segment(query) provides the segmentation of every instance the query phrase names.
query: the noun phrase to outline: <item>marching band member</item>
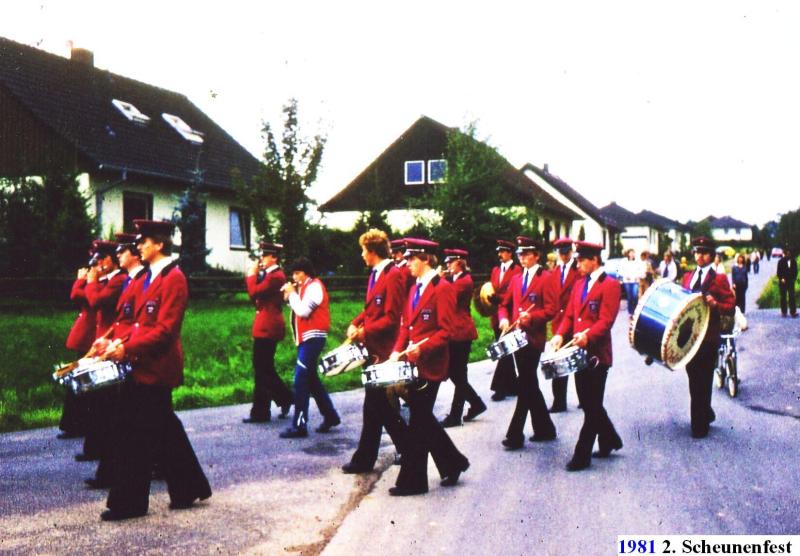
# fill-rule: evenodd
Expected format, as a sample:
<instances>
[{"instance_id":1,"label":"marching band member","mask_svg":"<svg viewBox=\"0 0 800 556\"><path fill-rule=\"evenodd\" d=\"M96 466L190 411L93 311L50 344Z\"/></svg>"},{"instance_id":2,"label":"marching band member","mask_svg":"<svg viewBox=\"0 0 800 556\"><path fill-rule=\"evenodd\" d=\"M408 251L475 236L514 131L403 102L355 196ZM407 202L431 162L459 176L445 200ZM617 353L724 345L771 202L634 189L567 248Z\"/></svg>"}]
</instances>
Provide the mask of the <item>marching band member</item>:
<instances>
[{"instance_id":1,"label":"marching band member","mask_svg":"<svg viewBox=\"0 0 800 556\"><path fill-rule=\"evenodd\" d=\"M711 405L713 376L717 361L720 342L720 315L733 315L735 308L735 296L731 290L726 276L715 272L711 265L716 246L714 240L701 236L691 240L697 266L696 271L684 275L682 286L694 292L701 292L710 306L711 314L708 329L699 350L686 367L689 384L691 424L691 433L694 438L703 438L708 435L710 423L716 419Z\"/></svg>"},{"instance_id":2,"label":"marching band member","mask_svg":"<svg viewBox=\"0 0 800 556\"><path fill-rule=\"evenodd\" d=\"M410 273L408 265L408 261L404 258L405 248L405 239L396 239L390 241L392 257L395 265L400 271L404 282L403 295L407 294L415 282L415 278Z\"/></svg>"},{"instance_id":3,"label":"marching band member","mask_svg":"<svg viewBox=\"0 0 800 556\"><path fill-rule=\"evenodd\" d=\"M446 428L461 425L465 401L469 403L469 409L463 419L470 422L488 408L469 383L468 378L468 363L472 342L479 337L470 311L471 301L474 285L472 277L467 268L468 251L460 249L444 249L447 270L446 278L453 286L456 298L453 317L454 324L449 344L449 364L448 375L455 387L454 394L449 414L442 420L441 425Z\"/></svg>"},{"instance_id":4,"label":"marching band member","mask_svg":"<svg viewBox=\"0 0 800 556\"><path fill-rule=\"evenodd\" d=\"M519 388L516 407L502 444L511 451L523 448L524 440L523 432L526 418L529 412L534 435L530 438L534 442L550 441L556 439L556 430L548 412L545 401L538 384L537 369L546 339L546 325L556 312L557 305L556 292L549 285L549 272L539 265L540 247L534 240L519 235L516 239L518 255L523 271L512 278L505 298L498 308L499 326L504 333L510 329L510 318L527 336L528 344L512 355L512 363L519 373L518 382Z\"/></svg>"},{"instance_id":5,"label":"marching band member","mask_svg":"<svg viewBox=\"0 0 800 556\"><path fill-rule=\"evenodd\" d=\"M558 350L563 344L564 337L571 337L577 346L587 350L590 362L589 367L575 373L576 390L585 417L573 455L566 467L567 471L578 471L590 466L592 456L603 458L608 457L612 451L621 449L623 444L603 405L604 390L609 368L612 364L612 350L611 331L619 310L621 295L619 282L607 276L603 269L601 255L603 246L583 241L576 242L578 266L582 277L575 283L562 321L551 341L553 347ZM599 450L593 454L592 450L597 436Z\"/></svg>"},{"instance_id":6,"label":"marching band member","mask_svg":"<svg viewBox=\"0 0 800 556\"><path fill-rule=\"evenodd\" d=\"M579 276L578 263L573 257L573 240L568 237L556 239L553 245L557 251L557 263L551 274L550 287L555 291L558 302L558 309L551 322L553 332L557 331L563 319L573 286ZM563 412L567 410L567 391L569 375L552 379L552 386L553 400L550 413Z\"/></svg>"},{"instance_id":7,"label":"marching band member","mask_svg":"<svg viewBox=\"0 0 800 556\"><path fill-rule=\"evenodd\" d=\"M434 269L437 265L436 251L438 244L428 240L407 238L405 255L409 262L410 271L417 284L409 291L398 336L390 360L397 361L403 353L418 369L419 381L408 389L408 402L410 410L408 447L402 455L402 461L395 487L389 488L390 495L401 496L420 494L428 492L427 471L427 459L430 452L442 478L441 486L454 486L463 472L469 467L469 461L458 450L434 416L433 410L440 383L447 378L448 360L448 343L453 326L452 310L455 305L455 297L452 286L440 277Z\"/></svg>"},{"instance_id":8,"label":"marching band member","mask_svg":"<svg viewBox=\"0 0 800 556\"><path fill-rule=\"evenodd\" d=\"M328 295L323 283L317 278L311 261L303 257L294 261L292 265L293 282L287 282L281 289L293 312L292 326L298 351L294 377L294 401L295 411L292 425L279 434L281 438L297 438L308 437L307 426L309 406L309 396L312 394L323 417L323 423L314 430L320 433L326 433L342 422L317 373L317 363L325 343L330 324L330 315Z\"/></svg>"},{"instance_id":9,"label":"marching band member","mask_svg":"<svg viewBox=\"0 0 800 556\"><path fill-rule=\"evenodd\" d=\"M89 252L90 260L86 267L78 269L76 278L71 289L70 299L79 306L79 314L72 326L66 340L66 348L77 353L78 358L83 357L91 347L95 338L96 328L96 312L90 309L86 297L87 276L90 268L97 264L92 248ZM78 397L68 389L66 389L64 402L59 427L62 432L56 436L60 439L78 438L84 435L87 423L87 405L85 400Z\"/></svg>"},{"instance_id":10,"label":"marching band member","mask_svg":"<svg viewBox=\"0 0 800 556\"><path fill-rule=\"evenodd\" d=\"M122 287L115 309L115 319L113 323L114 330L113 335L118 338L129 336L131 328L134 323L133 316L134 302L133 289L134 281L142 276L144 268L141 263L141 258L136 245L136 234L118 233L114 235L118 244L116 255L121 269L124 273ZM92 489L111 488L113 479L114 451L113 445L114 441L113 434L118 425L118 396L114 390L110 389L111 402L104 418L107 423L105 427L106 437L101 444L104 449L100 456L100 460L94 477L85 479L85 483Z\"/></svg>"},{"instance_id":11,"label":"marching band member","mask_svg":"<svg viewBox=\"0 0 800 556\"><path fill-rule=\"evenodd\" d=\"M172 408L171 391L183 382L183 352L180 339L181 328L188 299L187 279L171 258L173 223L134 219L138 231L137 244L141 257L149 266L142 279L137 279L130 294L133 298L133 321L128 341L112 341L105 347L105 355L114 361L129 360L134 370L120 390L119 424L115 452L115 477L107 502L108 510L100 515L104 521L116 521L145 515L148 509L151 474L156 457L162 464L170 500L170 509L187 509L198 499L203 500L211 496L211 490L182 424Z\"/></svg>"},{"instance_id":12,"label":"marching band member","mask_svg":"<svg viewBox=\"0 0 800 556\"><path fill-rule=\"evenodd\" d=\"M403 275L389 257L389 241L385 232L375 229L371 229L359 237L362 259L371 270L367 285L367 291L364 309L353 320L346 331L349 340L364 343L373 362L380 363L388 359L397 336L403 304L405 297ZM382 428L386 429L399 453L404 453L407 442L407 426L397 410L390 402L385 388L365 387L363 409L363 424L358 446L349 463L342 466L343 473L364 473L372 470L378 455Z\"/></svg>"},{"instance_id":13,"label":"marching band member","mask_svg":"<svg viewBox=\"0 0 800 556\"><path fill-rule=\"evenodd\" d=\"M126 276L119 268L116 251L118 243L107 241L95 240L92 247L99 262L87 273L86 297L90 308L96 312L96 321L95 338L102 336L113 325L116 314L116 308ZM88 419L82 454L76 455L76 460L81 461L101 459L111 448L105 445L111 441L111 415L114 410L115 398L113 389L102 389L84 395L88 406Z\"/></svg>"},{"instance_id":14,"label":"marching band member","mask_svg":"<svg viewBox=\"0 0 800 556\"><path fill-rule=\"evenodd\" d=\"M493 268L491 274L491 282L495 292L494 303L499 304L506 297L506 293L513 277L521 272L520 267L514 261L513 257L514 243L506 240L496 240L497 245L496 249L499 261L499 265ZM490 387L494 393L491 398L494 401L501 401L507 396L517 395L517 380L513 362L510 358L506 357L500 359L497 364ZM499 318L497 312L490 318L496 341L500 336L502 332L499 327Z\"/></svg>"},{"instance_id":15,"label":"marching band member","mask_svg":"<svg viewBox=\"0 0 800 556\"><path fill-rule=\"evenodd\" d=\"M262 423L271 421L271 404L273 400L281 409L280 418L287 418L292 403L293 395L277 374L274 361L277 345L285 336L285 326L281 288L287 281L285 274L278 264L278 256L284 245L273 243L263 242L258 245L261 252L260 259L249 269L245 281L248 294L255 306L256 312L252 327L253 345L252 363L254 371L254 380L253 401L249 416L243 419L243 423Z\"/></svg>"}]
</instances>

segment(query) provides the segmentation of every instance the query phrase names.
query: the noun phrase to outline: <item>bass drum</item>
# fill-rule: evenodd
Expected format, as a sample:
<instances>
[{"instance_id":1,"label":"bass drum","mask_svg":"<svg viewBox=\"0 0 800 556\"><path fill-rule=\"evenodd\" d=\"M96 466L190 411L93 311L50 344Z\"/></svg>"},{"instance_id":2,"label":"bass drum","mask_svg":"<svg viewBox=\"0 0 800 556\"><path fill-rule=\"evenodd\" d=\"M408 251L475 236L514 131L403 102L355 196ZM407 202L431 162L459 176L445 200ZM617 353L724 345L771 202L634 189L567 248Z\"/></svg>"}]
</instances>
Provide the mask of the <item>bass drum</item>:
<instances>
[{"instance_id":1,"label":"bass drum","mask_svg":"<svg viewBox=\"0 0 800 556\"><path fill-rule=\"evenodd\" d=\"M667 279L660 279L650 286L640 299L633 316L629 331L629 340L633 348L640 353L660 362L672 370L684 369L699 349L708 329L710 314L709 308L701 293L693 293Z\"/></svg>"}]
</instances>

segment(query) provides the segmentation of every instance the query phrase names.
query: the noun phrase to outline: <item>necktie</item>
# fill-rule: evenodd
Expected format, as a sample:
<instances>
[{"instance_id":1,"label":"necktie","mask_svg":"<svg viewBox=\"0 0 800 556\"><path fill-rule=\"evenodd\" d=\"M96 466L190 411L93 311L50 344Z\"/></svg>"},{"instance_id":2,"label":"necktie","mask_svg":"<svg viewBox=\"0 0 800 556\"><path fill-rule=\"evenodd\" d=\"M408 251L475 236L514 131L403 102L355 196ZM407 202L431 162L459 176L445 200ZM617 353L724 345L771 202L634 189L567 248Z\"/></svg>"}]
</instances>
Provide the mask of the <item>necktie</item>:
<instances>
[{"instance_id":1,"label":"necktie","mask_svg":"<svg viewBox=\"0 0 800 556\"><path fill-rule=\"evenodd\" d=\"M146 272L145 279L143 285L143 291L147 291L151 281L152 274L150 269L149 268Z\"/></svg>"},{"instance_id":2,"label":"necktie","mask_svg":"<svg viewBox=\"0 0 800 556\"><path fill-rule=\"evenodd\" d=\"M524 296L527 290L528 284L528 270L526 269L524 273L522 288L521 292L522 292L523 297Z\"/></svg>"},{"instance_id":3,"label":"necktie","mask_svg":"<svg viewBox=\"0 0 800 556\"><path fill-rule=\"evenodd\" d=\"M377 270L373 269L371 273L371 276L368 289L368 292L370 292L374 286L376 281L376 278Z\"/></svg>"},{"instance_id":4,"label":"necktie","mask_svg":"<svg viewBox=\"0 0 800 556\"><path fill-rule=\"evenodd\" d=\"M126 276L124 280L122 289L124 292L127 288L131 280L130 276Z\"/></svg>"},{"instance_id":5,"label":"necktie","mask_svg":"<svg viewBox=\"0 0 800 556\"><path fill-rule=\"evenodd\" d=\"M566 264L563 264L561 270L561 283L562 287L565 281L566 273Z\"/></svg>"},{"instance_id":6,"label":"necktie","mask_svg":"<svg viewBox=\"0 0 800 556\"><path fill-rule=\"evenodd\" d=\"M702 269L698 269L698 278L695 283L692 289L692 292L697 292L701 291L702 283L702 277L703 271Z\"/></svg>"},{"instance_id":7,"label":"necktie","mask_svg":"<svg viewBox=\"0 0 800 556\"><path fill-rule=\"evenodd\" d=\"M590 277L588 275L585 280L584 285L581 296L581 302L582 304L585 300L587 296L589 288Z\"/></svg>"},{"instance_id":8,"label":"necktie","mask_svg":"<svg viewBox=\"0 0 800 556\"><path fill-rule=\"evenodd\" d=\"M505 270L505 268L504 264L500 264L499 282L502 282L504 276Z\"/></svg>"},{"instance_id":9,"label":"necktie","mask_svg":"<svg viewBox=\"0 0 800 556\"><path fill-rule=\"evenodd\" d=\"M664 269L662 275L662 276L666 278L668 275L668 266L665 262L664 267Z\"/></svg>"},{"instance_id":10,"label":"necktie","mask_svg":"<svg viewBox=\"0 0 800 556\"><path fill-rule=\"evenodd\" d=\"M416 285L416 289L412 303L412 310L416 310L418 304L420 299L420 295L422 286L421 282Z\"/></svg>"}]
</instances>

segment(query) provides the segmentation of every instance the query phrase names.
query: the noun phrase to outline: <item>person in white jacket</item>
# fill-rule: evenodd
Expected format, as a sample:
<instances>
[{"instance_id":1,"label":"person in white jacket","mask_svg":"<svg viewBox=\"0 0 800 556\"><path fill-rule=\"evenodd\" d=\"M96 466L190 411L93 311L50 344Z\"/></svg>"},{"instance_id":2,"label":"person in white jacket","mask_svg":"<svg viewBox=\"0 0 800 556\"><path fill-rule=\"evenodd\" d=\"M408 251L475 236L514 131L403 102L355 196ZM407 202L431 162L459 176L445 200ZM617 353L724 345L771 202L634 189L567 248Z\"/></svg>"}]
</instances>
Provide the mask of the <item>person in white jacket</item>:
<instances>
[{"instance_id":1,"label":"person in white jacket","mask_svg":"<svg viewBox=\"0 0 800 556\"><path fill-rule=\"evenodd\" d=\"M646 268L644 262L637 259L633 249L629 249L626 253L626 259L622 261L620 268L620 272L627 299L627 309L630 317L632 316L638 302L638 297L639 281L645 277Z\"/></svg>"}]
</instances>

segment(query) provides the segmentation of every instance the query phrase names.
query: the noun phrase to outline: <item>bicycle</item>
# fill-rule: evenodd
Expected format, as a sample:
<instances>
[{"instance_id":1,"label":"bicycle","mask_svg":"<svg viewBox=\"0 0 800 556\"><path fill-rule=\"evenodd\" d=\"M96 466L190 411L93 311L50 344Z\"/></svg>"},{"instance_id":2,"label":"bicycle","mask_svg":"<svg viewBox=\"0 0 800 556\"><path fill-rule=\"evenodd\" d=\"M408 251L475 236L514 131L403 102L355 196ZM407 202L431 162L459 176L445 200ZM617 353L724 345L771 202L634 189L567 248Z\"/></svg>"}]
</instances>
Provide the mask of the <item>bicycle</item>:
<instances>
[{"instance_id":1,"label":"bicycle","mask_svg":"<svg viewBox=\"0 0 800 556\"><path fill-rule=\"evenodd\" d=\"M726 386L730 397L734 398L737 396L740 379L738 377L738 362L736 346L736 339L742 331L736 326L730 334L720 334L720 340L719 355L717 368L715 370L715 383L718 388L722 388Z\"/></svg>"}]
</instances>

